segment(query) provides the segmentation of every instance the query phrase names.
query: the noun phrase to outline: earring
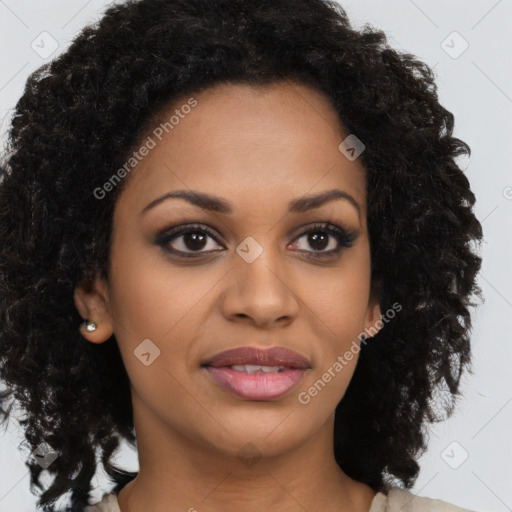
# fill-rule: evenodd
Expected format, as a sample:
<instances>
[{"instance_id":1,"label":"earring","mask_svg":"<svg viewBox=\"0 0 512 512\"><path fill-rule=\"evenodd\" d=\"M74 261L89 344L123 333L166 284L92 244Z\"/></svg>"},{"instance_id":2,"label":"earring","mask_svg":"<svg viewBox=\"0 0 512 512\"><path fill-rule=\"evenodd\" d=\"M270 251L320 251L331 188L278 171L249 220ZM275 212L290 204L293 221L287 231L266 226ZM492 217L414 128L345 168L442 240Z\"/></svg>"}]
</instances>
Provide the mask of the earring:
<instances>
[{"instance_id":1,"label":"earring","mask_svg":"<svg viewBox=\"0 0 512 512\"><path fill-rule=\"evenodd\" d=\"M81 328L83 326L87 332L92 332L96 330L97 326L98 325L94 322L90 320L86 320L81 324Z\"/></svg>"}]
</instances>

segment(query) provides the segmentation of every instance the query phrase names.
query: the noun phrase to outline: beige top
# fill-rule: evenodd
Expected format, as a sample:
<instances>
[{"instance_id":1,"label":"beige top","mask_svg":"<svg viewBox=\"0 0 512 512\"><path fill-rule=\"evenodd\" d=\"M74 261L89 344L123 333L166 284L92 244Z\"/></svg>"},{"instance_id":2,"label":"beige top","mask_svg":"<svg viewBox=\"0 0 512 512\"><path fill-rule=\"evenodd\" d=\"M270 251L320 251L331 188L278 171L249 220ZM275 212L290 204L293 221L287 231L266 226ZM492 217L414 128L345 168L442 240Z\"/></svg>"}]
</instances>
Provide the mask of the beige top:
<instances>
[{"instance_id":1,"label":"beige top","mask_svg":"<svg viewBox=\"0 0 512 512\"><path fill-rule=\"evenodd\" d=\"M409 491L398 488L391 488L387 496L379 491L373 498L369 512L475 512L468 509L464 509L440 500L417 496ZM101 501L94 505L87 507L83 512L121 512L115 493L105 494Z\"/></svg>"}]
</instances>

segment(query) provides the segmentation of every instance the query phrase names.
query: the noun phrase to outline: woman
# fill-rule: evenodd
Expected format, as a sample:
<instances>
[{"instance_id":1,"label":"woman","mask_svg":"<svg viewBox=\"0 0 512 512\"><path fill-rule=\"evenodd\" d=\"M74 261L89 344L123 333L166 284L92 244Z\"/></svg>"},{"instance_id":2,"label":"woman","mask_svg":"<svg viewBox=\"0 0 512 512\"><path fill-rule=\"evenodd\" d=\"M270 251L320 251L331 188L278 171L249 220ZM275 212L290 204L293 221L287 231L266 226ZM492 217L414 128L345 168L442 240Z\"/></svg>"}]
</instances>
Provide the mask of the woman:
<instances>
[{"instance_id":1,"label":"woman","mask_svg":"<svg viewBox=\"0 0 512 512\"><path fill-rule=\"evenodd\" d=\"M456 506L410 493L419 470L417 460L426 447L424 426L439 419L435 393L445 386L450 399L442 409L451 414L462 371L470 365L470 298L481 293L475 282L481 260L470 244L482 240L482 229L472 210L476 198L454 158L471 150L453 135L454 116L439 104L432 72L425 64L388 47L382 31L353 29L340 6L320 0L216 1L141 0L110 7L97 25L86 28L63 55L31 75L13 118L0 189L1 374L8 387L2 401L14 398L27 410L26 437L35 455L28 460L33 482L43 490L39 504L52 511L67 491L71 493L70 511L217 511L246 510L390 512L399 510L462 511ZM98 504L90 505L91 480L100 461L116 486ZM138 448L139 473L127 473L112 462L121 439ZM45 490L39 479L44 468L56 478Z\"/></svg>"}]
</instances>

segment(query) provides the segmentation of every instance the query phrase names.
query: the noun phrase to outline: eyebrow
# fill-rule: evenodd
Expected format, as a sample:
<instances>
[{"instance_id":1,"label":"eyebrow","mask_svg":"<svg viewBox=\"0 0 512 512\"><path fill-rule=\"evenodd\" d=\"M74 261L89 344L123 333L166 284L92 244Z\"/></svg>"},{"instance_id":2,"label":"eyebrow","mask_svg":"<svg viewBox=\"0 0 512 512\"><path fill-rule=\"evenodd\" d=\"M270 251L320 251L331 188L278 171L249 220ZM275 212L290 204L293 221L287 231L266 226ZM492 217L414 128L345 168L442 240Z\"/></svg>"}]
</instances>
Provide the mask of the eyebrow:
<instances>
[{"instance_id":1,"label":"eyebrow","mask_svg":"<svg viewBox=\"0 0 512 512\"><path fill-rule=\"evenodd\" d=\"M162 196L157 198L144 207L140 214L142 215L159 204L170 199L182 199L202 209L216 212L224 214L229 214L233 213L233 209L227 201L219 197L201 192L190 190L178 190L167 193ZM328 202L339 199L344 199L354 206L360 217L361 213L360 207L356 200L347 192L337 189L331 189L315 195L304 196L300 198L293 200L289 203L288 207L289 213L302 213L320 207Z\"/></svg>"}]
</instances>

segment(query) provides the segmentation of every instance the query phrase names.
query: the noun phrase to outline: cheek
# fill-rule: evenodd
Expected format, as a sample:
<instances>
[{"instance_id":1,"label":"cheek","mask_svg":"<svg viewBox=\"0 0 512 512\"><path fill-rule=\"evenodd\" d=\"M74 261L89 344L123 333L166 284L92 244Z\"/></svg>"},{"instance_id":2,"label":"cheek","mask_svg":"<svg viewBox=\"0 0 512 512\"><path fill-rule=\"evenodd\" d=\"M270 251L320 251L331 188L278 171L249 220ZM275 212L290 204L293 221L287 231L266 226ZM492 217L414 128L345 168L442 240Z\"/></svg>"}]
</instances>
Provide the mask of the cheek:
<instances>
[{"instance_id":1,"label":"cheek","mask_svg":"<svg viewBox=\"0 0 512 512\"><path fill-rule=\"evenodd\" d=\"M327 338L347 341L351 338L356 337L364 328L370 292L370 266L369 261L364 251L354 251L344 260L338 269L323 273L315 273L313 285L309 280L306 284L307 289L304 295L304 299L309 309L313 313L318 327Z\"/></svg>"},{"instance_id":2,"label":"cheek","mask_svg":"<svg viewBox=\"0 0 512 512\"><path fill-rule=\"evenodd\" d=\"M152 247L148 250L148 243L137 239L131 240L124 234L119 234L118 239L114 241L112 253L111 294L111 309L114 322L118 323L123 335L133 338L132 343L147 338L155 339L155 343L163 341L168 334L183 327L184 323L189 323L188 316L208 293L214 285L214 280L204 278L205 272L200 266L184 268L180 268L167 261L158 248Z\"/></svg>"},{"instance_id":3,"label":"cheek","mask_svg":"<svg viewBox=\"0 0 512 512\"><path fill-rule=\"evenodd\" d=\"M146 263L136 266L129 257L117 259L116 274L112 274L112 315L114 322L114 331L125 367L133 388L146 404L156 410L160 407L171 410L171 406L176 408L171 399L181 392L183 385L188 386L187 367L181 363L187 359L188 346L194 335L193 328L199 324L195 315L200 314L200 300L208 291L207 283L198 283L198 287L191 287L184 277L184 273L162 276L162 268Z\"/></svg>"}]
</instances>

